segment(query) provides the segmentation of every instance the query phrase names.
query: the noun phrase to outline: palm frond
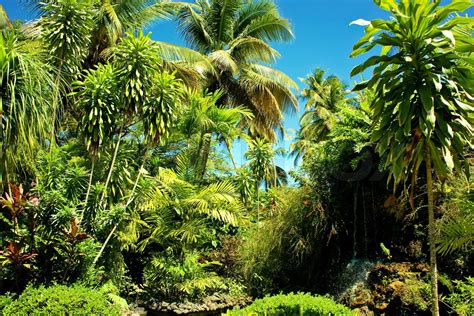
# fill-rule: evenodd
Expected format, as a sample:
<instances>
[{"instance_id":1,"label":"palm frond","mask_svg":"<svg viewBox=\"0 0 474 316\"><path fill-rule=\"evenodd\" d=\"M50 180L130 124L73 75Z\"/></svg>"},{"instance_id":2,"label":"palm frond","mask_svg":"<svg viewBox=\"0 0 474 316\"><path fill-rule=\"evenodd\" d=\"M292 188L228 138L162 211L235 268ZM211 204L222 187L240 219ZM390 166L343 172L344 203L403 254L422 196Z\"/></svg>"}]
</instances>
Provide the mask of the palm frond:
<instances>
[{"instance_id":1,"label":"palm frond","mask_svg":"<svg viewBox=\"0 0 474 316\"><path fill-rule=\"evenodd\" d=\"M468 249L470 247L471 247L474 241L474 215L471 214L467 216L462 218L453 219L442 225L441 230L441 235L437 242L437 250L441 255L445 256L450 254L456 251Z\"/></svg>"}]
</instances>

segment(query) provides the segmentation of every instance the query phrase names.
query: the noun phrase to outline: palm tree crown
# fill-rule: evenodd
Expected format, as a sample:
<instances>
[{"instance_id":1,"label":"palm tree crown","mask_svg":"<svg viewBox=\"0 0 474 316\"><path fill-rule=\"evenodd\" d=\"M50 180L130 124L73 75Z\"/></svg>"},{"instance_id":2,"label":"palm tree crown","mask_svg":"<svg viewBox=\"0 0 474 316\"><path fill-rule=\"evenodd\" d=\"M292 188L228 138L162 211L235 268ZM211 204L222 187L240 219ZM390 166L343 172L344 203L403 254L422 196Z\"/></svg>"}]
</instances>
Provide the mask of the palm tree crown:
<instances>
[{"instance_id":1,"label":"palm tree crown","mask_svg":"<svg viewBox=\"0 0 474 316\"><path fill-rule=\"evenodd\" d=\"M188 6L182 10L178 18L179 28L187 42L195 49L202 53L207 55L214 67L214 71L208 74L208 87L212 90L220 89L224 91L220 104L234 106L243 105L251 109L254 115L254 119L246 121L251 133L264 136L270 139L275 139L274 127L281 127L282 113L296 108L297 102L292 90L298 87L288 76L263 64L272 64L280 54L268 44L272 41L287 41L293 38L291 26L288 20L281 17L273 1L213 0L211 1L197 1L196 6Z\"/></svg>"}]
</instances>

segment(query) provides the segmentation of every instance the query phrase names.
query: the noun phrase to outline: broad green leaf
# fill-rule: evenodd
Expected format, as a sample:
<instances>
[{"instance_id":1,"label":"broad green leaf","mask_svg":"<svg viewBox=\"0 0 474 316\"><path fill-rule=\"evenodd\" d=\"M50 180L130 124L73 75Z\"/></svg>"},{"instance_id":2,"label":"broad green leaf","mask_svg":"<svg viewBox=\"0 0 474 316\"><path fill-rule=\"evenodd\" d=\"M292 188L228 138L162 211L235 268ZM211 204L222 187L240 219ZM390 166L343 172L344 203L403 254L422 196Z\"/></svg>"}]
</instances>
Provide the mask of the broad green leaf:
<instances>
[{"instance_id":1,"label":"broad green leaf","mask_svg":"<svg viewBox=\"0 0 474 316\"><path fill-rule=\"evenodd\" d=\"M452 32L453 31L447 30L443 30L441 31L444 36L450 40L453 45L456 45L456 41L454 36Z\"/></svg>"},{"instance_id":2,"label":"broad green leaf","mask_svg":"<svg viewBox=\"0 0 474 316\"><path fill-rule=\"evenodd\" d=\"M434 100L430 87L426 85L424 85L420 87L418 91L422 104L424 108L427 113L431 112L433 110L434 112Z\"/></svg>"}]
</instances>

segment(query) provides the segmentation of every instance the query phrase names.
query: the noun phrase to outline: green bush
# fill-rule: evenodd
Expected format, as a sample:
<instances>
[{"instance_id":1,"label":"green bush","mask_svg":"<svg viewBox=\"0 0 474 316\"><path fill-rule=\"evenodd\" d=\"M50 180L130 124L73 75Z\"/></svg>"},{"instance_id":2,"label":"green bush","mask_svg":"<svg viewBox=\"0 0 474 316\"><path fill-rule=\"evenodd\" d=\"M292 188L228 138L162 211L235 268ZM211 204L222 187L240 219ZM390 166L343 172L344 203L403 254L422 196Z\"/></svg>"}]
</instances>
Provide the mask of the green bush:
<instances>
[{"instance_id":1,"label":"green bush","mask_svg":"<svg viewBox=\"0 0 474 316\"><path fill-rule=\"evenodd\" d=\"M455 285L455 292L451 293L446 299L446 302L455 310L457 314L462 315L460 316L474 315L474 278L466 278L465 282L460 280L454 281Z\"/></svg>"},{"instance_id":2,"label":"green bush","mask_svg":"<svg viewBox=\"0 0 474 316\"><path fill-rule=\"evenodd\" d=\"M3 310L8 306L14 301L14 299L13 295L7 292L5 295L0 295L0 315L3 315Z\"/></svg>"},{"instance_id":3,"label":"green bush","mask_svg":"<svg viewBox=\"0 0 474 316\"><path fill-rule=\"evenodd\" d=\"M280 315L284 316L299 315L311 316L344 315L353 315L350 309L340 304L335 303L333 300L327 297L315 296L308 294L299 293L297 294L291 293L286 295L281 294L256 300L253 304L241 310L237 309L228 311L226 315L231 316L264 315Z\"/></svg>"},{"instance_id":4,"label":"green bush","mask_svg":"<svg viewBox=\"0 0 474 316\"><path fill-rule=\"evenodd\" d=\"M8 316L9 315L75 315L121 315L120 308L116 305L110 303L107 299L106 295L98 291L80 286L74 286L70 287L62 285L56 285L47 288L43 287L35 288L29 287L14 301L4 308L2 315Z\"/></svg>"}]
</instances>

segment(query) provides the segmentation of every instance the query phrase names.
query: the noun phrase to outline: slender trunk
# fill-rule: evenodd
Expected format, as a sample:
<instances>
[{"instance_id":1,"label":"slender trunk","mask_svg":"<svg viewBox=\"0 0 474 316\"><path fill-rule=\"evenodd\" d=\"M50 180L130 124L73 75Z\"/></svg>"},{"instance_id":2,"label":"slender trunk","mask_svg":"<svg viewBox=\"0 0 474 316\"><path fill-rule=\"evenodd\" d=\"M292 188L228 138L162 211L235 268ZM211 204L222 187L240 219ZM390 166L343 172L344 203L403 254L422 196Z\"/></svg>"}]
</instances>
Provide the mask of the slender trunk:
<instances>
[{"instance_id":1,"label":"slender trunk","mask_svg":"<svg viewBox=\"0 0 474 316\"><path fill-rule=\"evenodd\" d=\"M61 71L63 64L63 58L61 57L57 75L55 82L55 93L53 103L53 111L52 116L53 114L50 136L49 153L51 154L54 146L56 142L55 133L56 135L55 127L57 116L58 106L59 102L58 100L60 96L60 87Z\"/></svg>"},{"instance_id":2,"label":"slender trunk","mask_svg":"<svg viewBox=\"0 0 474 316\"><path fill-rule=\"evenodd\" d=\"M107 238L103 244L99 252L95 258L94 259L92 265L92 267L94 267L99 259L102 255L104 251L106 246L110 240L116 230L118 226L118 224L115 224L113 228L109 234Z\"/></svg>"},{"instance_id":3,"label":"slender trunk","mask_svg":"<svg viewBox=\"0 0 474 316\"><path fill-rule=\"evenodd\" d=\"M119 133L117 142L115 148L111 163L108 174L103 191L101 197L99 205L102 206L103 206L104 201L106 194L108 185L110 181L115 163L119 148L122 136L122 128L121 128Z\"/></svg>"},{"instance_id":4,"label":"slender trunk","mask_svg":"<svg viewBox=\"0 0 474 316\"><path fill-rule=\"evenodd\" d=\"M95 265L103 253L107 245L118 227L119 223L116 223L108 235L96 257L94 259L92 266L96 266ZM125 206L126 209L129 206L133 199L134 194L138 185L139 180L141 176L145 160L144 160L141 165L135 182L128 200Z\"/></svg>"},{"instance_id":5,"label":"slender trunk","mask_svg":"<svg viewBox=\"0 0 474 316\"><path fill-rule=\"evenodd\" d=\"M208 159L209 159L210 152L212 139L212 134L210 134L208 138L204 139L203 151L202 155L202 163L200 173L200 181L202 182L203 179L206 172Z\"/></svg>"},{"instance_id":6,"label":"slender trunk","mask_svg":"<svg viewBox=\"0 0 474 316\"><path fill-rule=\"evenodd\" d=\"M201 131L201 135L199 141L197 150L195 156L195 167L194 174L197 180L197 178L199 173L200 161L200 155L202 150L204 139L205 133Z\"/></svg>"},{"instance_id":7,"label":"slender trunk","mask_svg":"<svg viewBox=\"0 0 474 316\"><path fill-rule=\"evenodd\" d=\"M87 208L88 201L90 194L92 183L95 166L96 159L95 155L92 159L92 163L91 168L89 179L88 186L85 199L83 208L79 222L80 223L82 222L86 208Z\"/></svg>"},{"instance_id":8,"label":"slender trunk","mask_svg":"<svg viewBox=\"0 0 474 316\"><path fill-rule=\"evenodd\" d=\"M357 255L357 212L358 196L358 192L359 184L357 181L356 188L354 193L353 216L353 259L356 259Z\"/></svg>"},{"instance_id":9,"label":"slender trunk","mask_svg":"<svg viewBox=\"0 0 474 316\"><path fill-rule=\"evenodd\" d=\"M258 181L255 185L255 187L257 198L257 231L259 231L259 225L260 219L259 215L260 209L260 205L259 196L260 198L259 189L259 184Z\"/></svg>"},{"instance_id":10,"label":"slender trunk","mask_svg":"<svg viewBox=\"0 0 474 316\"><path fill-rule=\"evenodd\" d=\"M273 167L274 177L274 182L273 180L274 187L277 187L277 179L278 181L277 169L276 165L275 160L276 159L272 158Z\"/></svg>"},{"instance_id":11,"label":"slender trunk","mask_svg":"<svg viewBox=\"0 0 474 316\"><path fill-rule=\"evenodd\" d=\"M224 141L224 142L226 146L226 148L229 154L229 156L233 165L234 171L237 175L237 165L236 163L230 147L227 141Z\"/></svg>"},{"instance_id":12,"label":"slender trunk","mask_svg":"<svg viewBox=\"0 0 474 316\"><path fill-rule=\"evenodd\" d=\"M436 254L435 242L436 236L436 232L434 211L433 192L433 185L431 159L431 154L428 145L426 145L425 150L425 159L427 179L428 210L428 232L429 242L430 260L431 276L432 298L432 316L439 316L438 289L438 276Z\"/></svg>"},{"instance_id":13,"label":"slender trunk","mask_svg":"<svg viewBox=\"0 0 474 316\"><path fill-rule=\"evenodd\" d=\"M363 185L361 189L362 191L362 198L363 214L363 218L364 238L364 254L365 258L367 258L368 252L368 237L367 218L367 212L365 194L366 196L364 187Z\"/></svg>"},{"instance_id":14,"label":"slender trunk","mask_svg":"<svg viewBox=\"0 0 474 316\"><path fill-rule=\"evenodd\" d=\"M132 191L127 202L125 207L128 207L131 202L132 202L134 194L138 185L138 183L140 179L145 162L145 160L144 159L141 165L138 173L137 176L136 180L132 189Z\"/></svg>"}]
</instances>

